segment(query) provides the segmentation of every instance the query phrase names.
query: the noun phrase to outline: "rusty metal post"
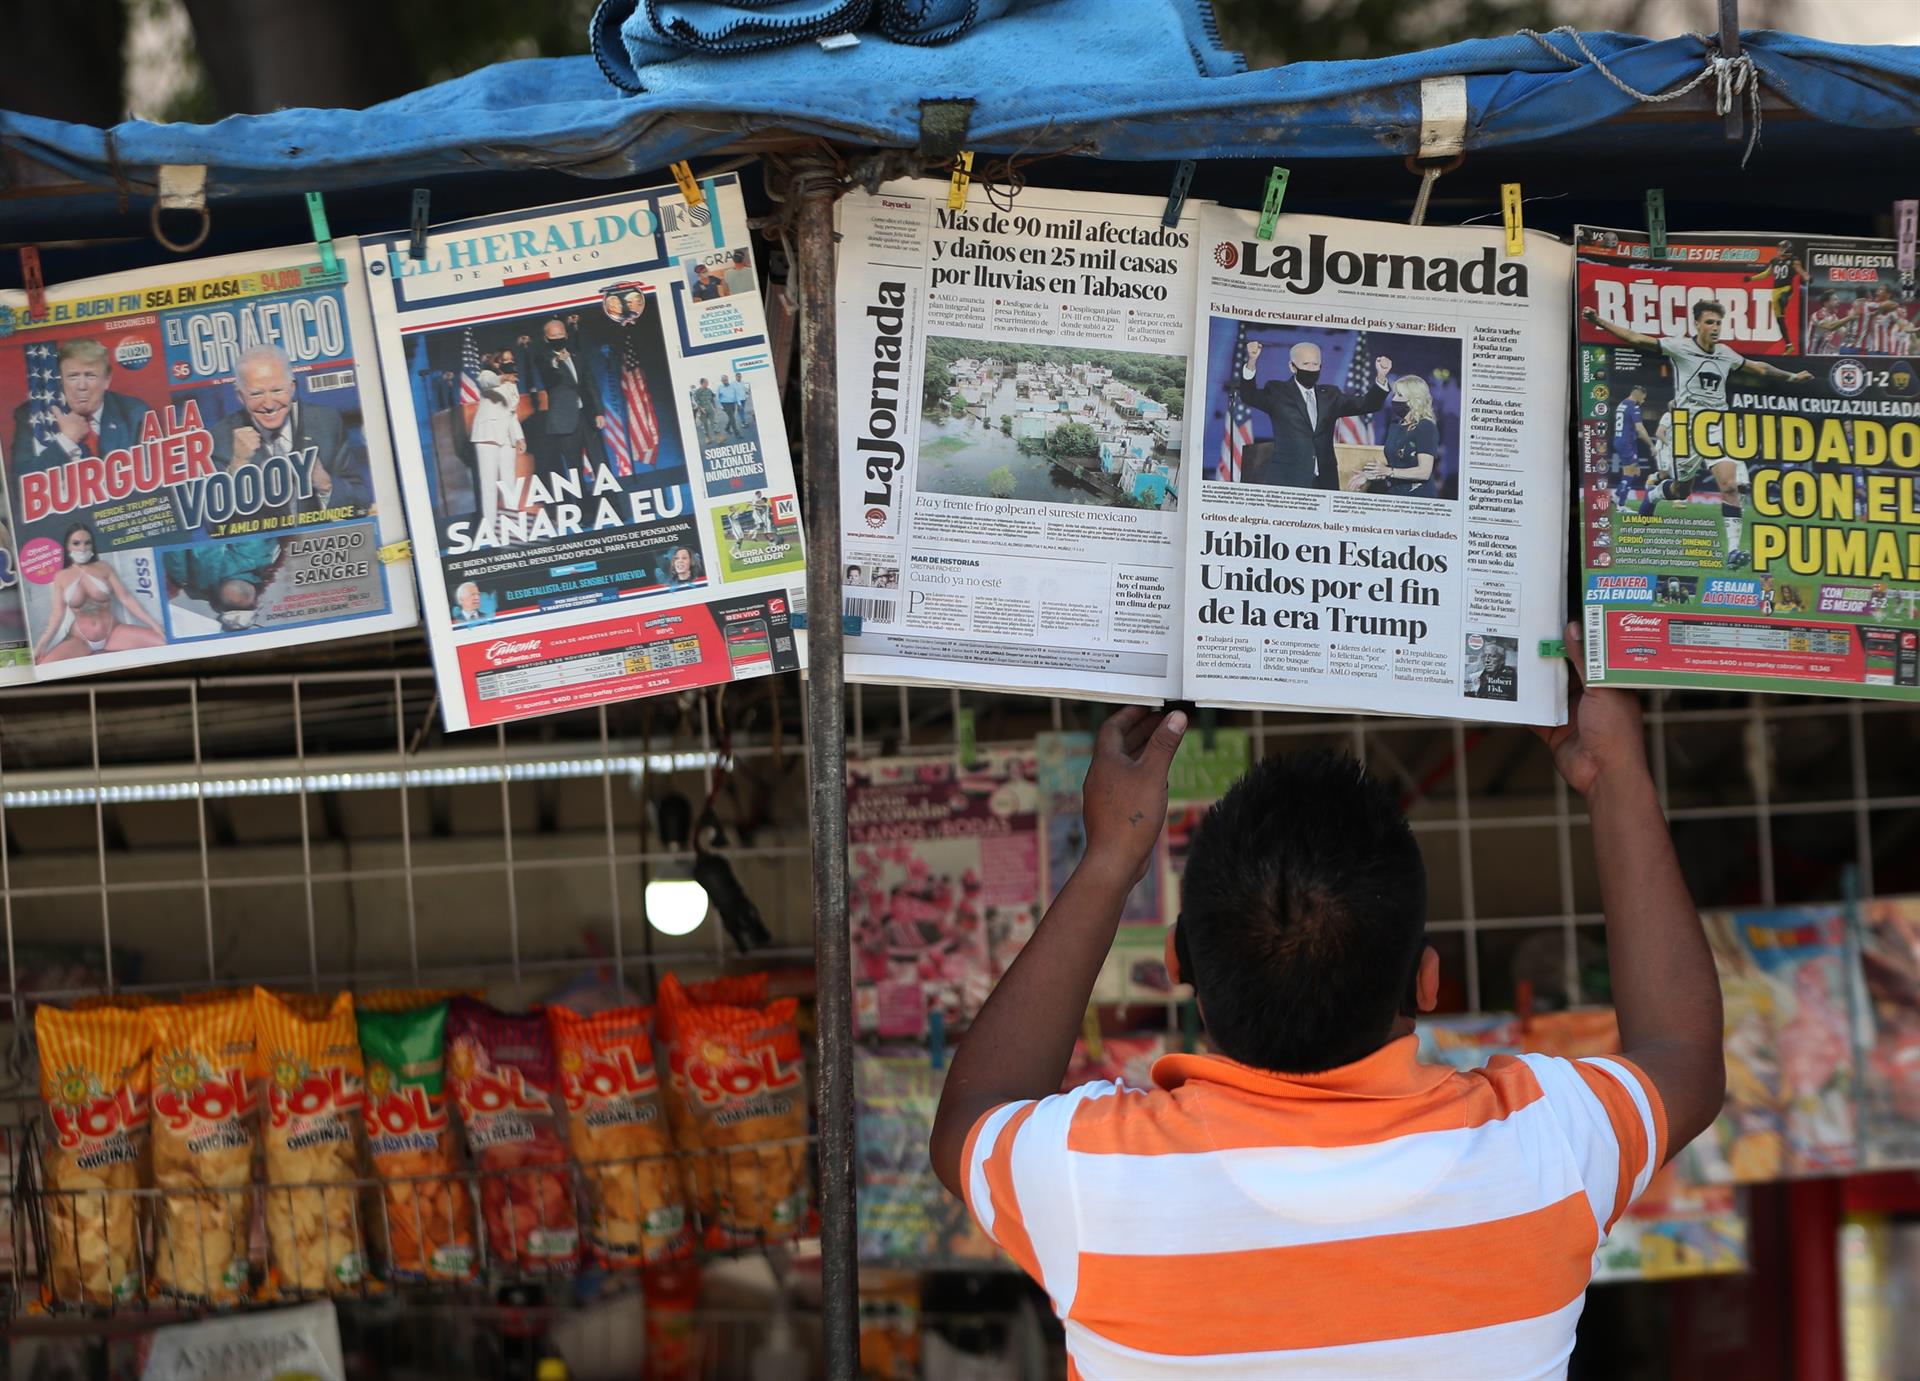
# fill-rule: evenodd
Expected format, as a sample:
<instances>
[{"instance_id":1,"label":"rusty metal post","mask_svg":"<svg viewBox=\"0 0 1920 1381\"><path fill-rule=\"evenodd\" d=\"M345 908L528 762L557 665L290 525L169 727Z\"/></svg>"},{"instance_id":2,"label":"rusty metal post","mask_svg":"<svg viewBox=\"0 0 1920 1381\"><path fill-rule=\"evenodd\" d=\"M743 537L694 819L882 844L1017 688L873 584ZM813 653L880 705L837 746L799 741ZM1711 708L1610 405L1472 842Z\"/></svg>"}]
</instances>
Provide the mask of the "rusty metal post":
<instances>
[{"instance_id":1,"label":"rusty metal post","mask_svg":"<svg viewBox=\"0 0 1920 1381\"><path fill-rule=\"evenodd\" d=\"M1719 56L1730 61L1740 56L1741 48L1739 6L1738 0L1718 0ZM1740 97L1736 94L1729 102L1724 118L1726 138L1735 142L1745 136L1745 120ZM1752 79L1757 82L1759 77L1756 71Z\"/></svg>"},{"instance_id":2,"label":"rusty metal post","mask_svg":"<svg viewBox=\"0 0 1920 1381\"><path fill-rule=\"evenodd\" d=\"M834 203L842 187L836 171L825 159L795 159L787 194L796 211L794 275L799 285L799 339L807 562L808 650L807 699L816 999L816 1085L822 1264L824 1375L834 1381L858 1375L858 1277L854 1179L855 1121L852 978L847 900L847 842L843 644L841 617L841 549L836 372Z\"/></svg>"}]
</instances>

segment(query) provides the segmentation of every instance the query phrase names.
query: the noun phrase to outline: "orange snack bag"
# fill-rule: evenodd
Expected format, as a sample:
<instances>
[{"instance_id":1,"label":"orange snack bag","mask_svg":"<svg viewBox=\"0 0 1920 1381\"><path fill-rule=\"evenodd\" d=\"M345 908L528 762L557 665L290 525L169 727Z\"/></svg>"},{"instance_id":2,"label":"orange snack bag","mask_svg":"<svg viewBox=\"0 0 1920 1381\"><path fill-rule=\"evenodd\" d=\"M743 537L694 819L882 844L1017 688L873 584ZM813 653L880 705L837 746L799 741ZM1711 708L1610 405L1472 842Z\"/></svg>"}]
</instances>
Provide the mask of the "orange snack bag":
<instances>
[{"instance_id":1,"label":"orange snack bag","mask_svg":"<svg viewBox=\"0 0 1920 1381\"><path fill-rule=\"evenodd\" d=\"M589 1243L600 1263L612 1266L658 1263L689 1255L692 1245L678 1169L660 1100L652 1044L648 1034L650 1008L634 1006L583 1016L561 1006L548 1006L546 1013L556 1050L570 1147L584 1167L592 1212Z\"/></svg>"},{"instance_id":2,"label":"orange snack bag","mask_svg":"<svg viewBox=\"0 0 1920 1381\"><path fill-rule=\"evenodd\" d=\"M372 1227L394 1279L460 1280L472 1277L476 1264L471 1195L460 1177L445 1077L446 1001L412 1009L359 1010L358 1033L367 1071L363 1110L374 1173L383 1181L383 1211L373 1216Z\"/></svg>"},{"instance_id":3,"label":"orange snack bag","mask_svg":"<svg viewBox=\"0 0 1920 1381\"><path fill-rule=\"evenodd\" d=\"M251 996L227 992L177 1006L150 1006L142 1009L152 1043L152 1145L155 1185L159 1189L153 1275L157 1293L224 1304L244 1298L250 1287L249 1243L252 1217L252 1172L256 1141L257 1086L253 1082L255 1023Z\"/></svg>"},{"instance_id":4,"label":"orange snack bag","mask_svg":"<svg viewBox=\"0 0 1920 1381\"><path fill-rule=\"evenodd\" d=\"M351 995L281 995L255 988L256 1069L265 1080L266 1217L272 1278L281 1290L292 1293L337 1292L357 1287L366 1275L367 1264L359 1218L357 1172L364 1076Z\"/></svg>"},{"instance_id":5,"label":"orange snack bag","mask_svg":"<svg viewBox=\"0 0 1920 1381\"><path fill-rule=\"evenodd\" d=\"M140 1236L135 1197L146 1161L149 1114L149 1032L139 1011L116 1006L71 1013L41 1004L35 1014L41 1092L53 1129L45 1156L47 1240L42 1293L49 1304L110 1304L132 1298L141 1287Z\"/></svg>"},{"instance_id":6,"label":"orange snack bag","mask_svg":"<svg viewBox=\"0 0 1920 1381\"><path fill-rule=\"evenodd\" d=\"M802 1050L795 1022L797 1000L785 997L762 1007L695 1003L671 973L659 987L658 1031L668 1050L665 1098L681 1148L694 1153L694 1193L706 1220L706 1242L717 1249L795 1236L804 1224L808 1198L805 1137L807 1116Z\"/></svg>"}]
</instances>

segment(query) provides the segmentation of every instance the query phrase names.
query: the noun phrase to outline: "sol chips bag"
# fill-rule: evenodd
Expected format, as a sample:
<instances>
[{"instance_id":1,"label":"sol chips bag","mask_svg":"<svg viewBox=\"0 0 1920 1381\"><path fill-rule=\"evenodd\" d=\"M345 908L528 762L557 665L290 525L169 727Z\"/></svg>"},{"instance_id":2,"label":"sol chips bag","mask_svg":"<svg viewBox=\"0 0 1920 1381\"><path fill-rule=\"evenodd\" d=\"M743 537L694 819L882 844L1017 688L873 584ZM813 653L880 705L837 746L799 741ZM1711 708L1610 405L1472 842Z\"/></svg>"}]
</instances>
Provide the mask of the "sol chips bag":
<instances>
[{"instance_id":1,"label":"sol chips bag","mask_svg":"<svg viewBox=\"0 0 1920 1381\"><path fill-rule=\"evenodd\" d=\"M152 1281L160 1294L227 1304L245 1297L250 1287L251 1182L256 1143L255 1020L251 996L226 993L175 1006L152 1006L142 1010L152 1042L152 1145L155 1185L159 1190Z\"/></svg>"},{"instance_id":2,"label":"sol chips bag","mask_svg":"<svg viewBox=\"0 0 1920 1381\"><path fill-rule=\"evenodd\" d=\"M366 1272L356 1181L364 1078L351 996L281 995L255 988L256 1066L265 1080L266 1217L272 1278L281 1290L294 1293L336 1292L358 1286Z\"/></svg>"},{"instance_id":3,"label":"sol chips bag","mask_svg":"<svg viewBox=\"0 0 1920 1381\"><path fill-rule=\"evenodd\" d=\"M571 1269L577 1260L579 1243L573 1183L559 1121L557 1068L545 1018L540 1015L511 1015L469 998L449 1003L449 1072L470 1151L482 1176L481 1197L490 1251L503 1262L538 1269Z\"/></svg>"},{"instance_id":4,"label":"sol chips bag","mask_svg":"<svg viewBox=\"0 0 1920 1381\"><path fill-rule=\"evenodd\" d=\"M666 1099L684 1148L694 1153L696 1196L706 1217L708 1246L726 1248L797 1235L804 1222L808 1197L806 1178L806 1108L795 1000L787 997L762 1006L702 1005L693 1001L671 973L660 984L657 1028L668 1049Z\"/></svg>"},{"instance_id":5,"label":"sol chips bag","mask_svg":"<svg viewBox=\"0 0 1920 1381\"><path fill-rule=\"evenodd\" d=\"M651 1010L636 1005L583 1017L564 1007L548 1006L545 1010L557 1052L570 1146L584 1166L592 1213L589 1239L597 1260L606 1265L656 1264L690 1254L692 1244L672 1142L661 1107L649 1028Z\"/></svg>"},{"instance_id":6,"label":"sol chips bag","mask_svg":"<svg viewBox=\"0 0 1920 1381\"><path fill-rule=\"evenodd\" d=\"M47 1234L44 1291L49 1304L109 1304L133 1297L140 1285L140 1237L133 1190L139 1187L146 1155L149 1114L149 1035L139 1011L117 1006L67 1013L42 1004L35 1013L41 1092L54 1131L45 1157Z\"/></svg>"},{"instance_id":7,"label":"sol chips bag","mask_svg":"<svg viewBox=\"0 0 1920 1381\"><path fill-rule=\"evenodd\" d=\"M446 1002L440 1001L412 1010L360 1010L357 1015L359 1040L366 1068L364 1112L370 1158L382 1185L383 1211L372 1218L391 1274L398 1279L464 1280L473 1274L476 1259L471 1198L458 1170L445 1076Z\"/></svg>"}]
</instances>

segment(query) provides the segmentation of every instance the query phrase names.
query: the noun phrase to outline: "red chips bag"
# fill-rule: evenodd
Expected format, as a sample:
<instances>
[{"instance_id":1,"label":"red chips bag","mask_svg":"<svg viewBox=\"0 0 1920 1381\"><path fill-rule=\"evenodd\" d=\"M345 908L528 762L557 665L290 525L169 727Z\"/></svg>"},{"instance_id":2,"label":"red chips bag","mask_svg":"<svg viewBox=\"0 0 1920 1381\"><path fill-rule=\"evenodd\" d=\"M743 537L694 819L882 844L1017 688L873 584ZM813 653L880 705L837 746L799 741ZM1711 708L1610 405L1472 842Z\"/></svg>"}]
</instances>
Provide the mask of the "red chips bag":
<instances>
[{"instance_id":1,"label":"red chips bag","mask_svg":"<svg viewBox=\"0 0 1920 1381\"><path fill-rule=\"evenodd\" d=\"M649 1029L651 1009L635 1005L583 1017L564 1007L550 1006L545 1010L557 1050L570 1144L584 1167L593 1215L589 1236L595 1257L606 1265L656 1264L690 1254L692 1245L677 1162L661 1105Z\"/></svg>"},{"instance_id":2,"label":"red chips bag","mask_svg":"<svg viewBox=\"0 0 1920 1381\"><path fill-rule=\"evenodd\" d=\"M578 1259L579 1239L573 1184L558 1114L558 1072L545 1017L507 1014L481 1002L462 998L449 1002L448 1061L450 1079L475 1164L482 1176L481 1197L490 1251L503 1261L531 1268L572 1269Z\"/></svg>"}]
</instances>

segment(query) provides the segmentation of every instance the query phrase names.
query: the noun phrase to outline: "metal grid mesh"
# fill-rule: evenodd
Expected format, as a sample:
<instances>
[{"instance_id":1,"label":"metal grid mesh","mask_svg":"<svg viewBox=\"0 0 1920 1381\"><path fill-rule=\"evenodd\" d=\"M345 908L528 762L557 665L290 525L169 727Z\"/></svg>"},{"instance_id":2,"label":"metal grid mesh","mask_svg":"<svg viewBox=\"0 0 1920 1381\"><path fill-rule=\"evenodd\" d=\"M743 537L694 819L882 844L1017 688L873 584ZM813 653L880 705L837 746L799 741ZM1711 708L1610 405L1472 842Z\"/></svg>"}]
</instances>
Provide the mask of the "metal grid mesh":
<instances>
[{"instance_id":1,"label":"metal grid mesh","mask_svg":"<svg viewBox=\"0 0 1920 1381\"><path fill-rule=\"evenodd\" d=\"M645 924L644 881L690 862L688 850L664 848L648 821L648 803L674 791L698 809L712 797L732 863L776 939L751 962L802 960L811 952L803 734L799 692L791 677L448 737L435 730L431 683L422 669L388 669L50 685L9 693L0 704L0 919L4 920L10 1012L92 991L169 991L245 980L311 987L477 983L508 1004L534 1001L584 973L616 973L645 992L662 965L709 972L734 960L721 925L675 940ZM1460 1008L1510 1006L1518 974L1547 1002L1604 999L1604 941L1586 816L1527 731L1430 720L1223 712L1218 723L1247 727L1259 754L1323 745L1352 750L1399 790L1428 859L1433 931ZM1857 860L1866 891L1913 891L1920 715L1874 703L1676 694L1650 702L1651 761L1700 905L1766 905L1837 897L1841 865ZM915 688L851 687L848 698L850 755L953 752L958 709L974 711L981 744L1022 742L1043 728L1092 728L1103 710L1090 704Z\"/></svg>"}]
</instances>

